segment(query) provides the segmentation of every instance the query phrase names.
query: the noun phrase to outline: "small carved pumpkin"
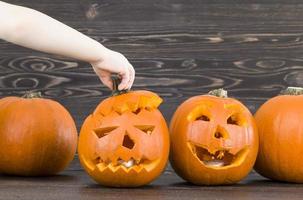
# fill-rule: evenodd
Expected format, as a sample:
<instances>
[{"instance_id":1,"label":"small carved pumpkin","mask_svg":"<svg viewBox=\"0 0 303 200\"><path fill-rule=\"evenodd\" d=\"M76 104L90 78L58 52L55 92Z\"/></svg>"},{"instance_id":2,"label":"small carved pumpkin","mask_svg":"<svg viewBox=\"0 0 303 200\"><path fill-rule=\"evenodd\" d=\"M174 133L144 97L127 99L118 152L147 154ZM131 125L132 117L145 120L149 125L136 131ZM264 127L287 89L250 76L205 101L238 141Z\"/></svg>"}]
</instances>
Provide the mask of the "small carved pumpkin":
<instances>
[{"instance_id":1,"label":"small carved pumpkin","mask_svg":"<svg viewBox=\"0 0 303 200\"><path fill-rule=\"evenodd\" d=\"M283 93L283 94L272 98L265 102L258 110L255 115L256 122L259 130L259 140L260 142L259 151L255 166L255 170L262 175L268 178L275 180L299 183L303 183L303 162L302 158L303 146L303 128L302 124L303 120L303 88L289 87Z\"/></svg>"},{"instance_id":2,"label":"small carved pumpkin","mask_svg":"<svg viewBox=\"0 0 303 200\"><path fill-rule=\"evenodd\" d=\"M168 158L169 148L169 137L167 125L160 111L157 109L162 101L160 97L153 93L148 91L133 91L108 98L101 102L92 114L87 117L81 129L78 150L81 163L84 168L91 177L97 182L105 186L122 187L134 187L144 185L155 179L164 170Z\"/></svg>"},{"instance_id":3,"label":"small carved pumpkin","mask_svg":"<svg viewBox=\"0 0 303 200\"><path fill-rule=\"evenodd\" d=\"M177 174L186 180L195 184L202 185L209 185L230 184L238 182L246 176L251 170L256 158L258 147L257 131L254 120L250 112L243 104L236 100L222 95L227 91L221 90L216 90L209 95L204 95L192 97L179 106L174 114L170 125L171 139L171 152L170 157L171 163Z\"/></svg>"},{"instance_id":4,"label":"small carved pumpkin","mask_svg":"<svg viewBox=\"0 0 303 200\"><path fill-rule=\"evenodd\" d=\"M0 173L27 176L50 175L55 174L63 170L72 160L76 151L77 141L77 132L75 124L68 111L61 105L53 100L41 98L39 94L29 93L22 98L18 97L7 97L0 100Z\"/></svg>"}]
</instances>

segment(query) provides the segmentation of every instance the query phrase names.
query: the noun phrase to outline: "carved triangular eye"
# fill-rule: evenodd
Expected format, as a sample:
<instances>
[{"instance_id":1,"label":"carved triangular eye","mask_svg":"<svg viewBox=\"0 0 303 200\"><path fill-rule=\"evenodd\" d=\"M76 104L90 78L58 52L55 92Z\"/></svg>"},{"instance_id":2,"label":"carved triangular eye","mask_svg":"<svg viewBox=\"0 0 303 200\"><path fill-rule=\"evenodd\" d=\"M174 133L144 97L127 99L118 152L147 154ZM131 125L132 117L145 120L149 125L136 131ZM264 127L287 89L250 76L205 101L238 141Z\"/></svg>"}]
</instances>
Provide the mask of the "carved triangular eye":
<instances>
[{"instance_id":1,"label":"carved triangular eye","mask_svg":"<svg viewBox=\"0 0 303 200\"><path fill-rule=\"evenodd\" d=\"M117 128L119 127L117 126L111 126L113 127L109 127L99 128L95 129L94 132L98 138L101 138L105 136Z\"/></svg>"},{"instance_id":2,"label":"carved triangular eye","mask_svg":"<svg viewBox=\"0 0 303 200\"><path fill-rule=\"evenodd\" d=\"M141 112L141 108L137 108L136 110L132 111L133 113L137 115Z\"/></svg>"},{"instance_id":3,"label":"carved triangular eye","mask_svg":"<svg viewBox=\"0 0 303 200\"><path fill-rule=\"evenodd\" d=\"M155 127L156 126L150 125L137 125L133 126L140 130L149 135L151 135Z\"/></svg>"},{"instance_id":4,"label":"carved triangular eye","mask_svg":"<svg viewBox=\"0 0 303 200\"><path fill-rule=\"evenodd\" d=\"M209 117L205 115L202 115L198 117L197 116L196 120L209 121L210 121L210 118Z\"/></svg>"},{"instance_id":5,"label":"carved triangular eye","mask_svg":"<svg viewBox=\"0 0 303 200\"><path fill-rule=\"evenodd\" d=\"M227 124L229 124L239 126L243 126L243 125L245 122L241 116L240 114L232 114L227 120Z\"/></svg>"},{"instance_id":6,"label":"carved triangular eye","mask_svg":"<svg viewBox=\"0 0 303 200\"><path fill-rule=\"evenodd\" d=\"M236 118L234 117L236 116L230 116L227 120L227 122L228 124L239 125Z\"/></svg>"}]
</instances>

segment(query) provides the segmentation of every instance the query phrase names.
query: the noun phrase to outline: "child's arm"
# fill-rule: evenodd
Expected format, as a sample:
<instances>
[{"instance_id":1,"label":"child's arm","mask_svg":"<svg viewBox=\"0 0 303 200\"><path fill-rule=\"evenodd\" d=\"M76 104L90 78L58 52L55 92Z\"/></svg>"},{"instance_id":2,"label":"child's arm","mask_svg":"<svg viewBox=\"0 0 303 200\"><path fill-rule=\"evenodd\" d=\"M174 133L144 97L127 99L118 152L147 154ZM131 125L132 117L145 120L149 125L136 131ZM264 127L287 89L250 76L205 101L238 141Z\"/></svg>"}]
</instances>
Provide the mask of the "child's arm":
<instances>
[{"instance_id":1,"label":"child's arm","mask_svg":"<svg viewBox=\"0 0 303 200\"><path fill-rule=\"evenodd\" d=\"M58 21L40 12L27 8L6 3L0 1L0 38L19 45L41 51L49 53L61 55L85 61L91 63L95 71L100 78L102 82L110 88L112 88L112 82L110 77L111 73L117 73L121 76L122 80L119 86L119 90L126 89L130 89L134 80L135 72L132 66L125 57L121 54L108 49L98 42Z\"/></svg>"}]
</instances>

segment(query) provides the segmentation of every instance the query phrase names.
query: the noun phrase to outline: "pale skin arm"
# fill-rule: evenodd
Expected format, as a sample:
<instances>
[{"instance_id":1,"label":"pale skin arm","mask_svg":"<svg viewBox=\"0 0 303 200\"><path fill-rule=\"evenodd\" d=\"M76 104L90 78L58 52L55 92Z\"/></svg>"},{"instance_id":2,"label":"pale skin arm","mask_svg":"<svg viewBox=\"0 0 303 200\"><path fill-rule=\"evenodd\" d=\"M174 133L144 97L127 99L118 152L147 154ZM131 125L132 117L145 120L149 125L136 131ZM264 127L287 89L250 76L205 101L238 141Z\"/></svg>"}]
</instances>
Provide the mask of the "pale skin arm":
<instances>
[{"instance_id":1,"label":"pale skin arm","mask_svg":"<svg viewBox=\"0 0 303 200\"><path fill-rule=\"evenodd\" d=\"M111 73L118 73L122 80L119 86L118 90L130 89L134 81L135 76L135 72L133 67L123 55L117 52L108 49L98 42L92 39L72 28L42 13L32 9L10 4L0 1L0 38L9 42L29 48L44 52L68 57L88 62L92 65L94 70L104 84L112 89Z\"/></svg>"}]
</instances>

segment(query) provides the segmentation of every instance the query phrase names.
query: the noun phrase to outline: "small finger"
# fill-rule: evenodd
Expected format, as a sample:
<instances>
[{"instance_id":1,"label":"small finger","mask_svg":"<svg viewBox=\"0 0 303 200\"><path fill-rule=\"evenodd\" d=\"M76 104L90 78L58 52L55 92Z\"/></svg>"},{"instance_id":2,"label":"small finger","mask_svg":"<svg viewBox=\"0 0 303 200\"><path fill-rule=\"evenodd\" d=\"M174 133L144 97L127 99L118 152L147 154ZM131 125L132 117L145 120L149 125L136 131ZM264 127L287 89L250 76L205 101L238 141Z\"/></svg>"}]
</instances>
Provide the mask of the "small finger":
<instances>
[{"instance_id":1,"label":"small finger","mask_svg":"<svg viewBox=\"0 0 303 200\"><path fill-rule=\"evenodd\" d=\"M121 82L118 87L119 90L123 90L127 89L128 83L130 78L129 75L129 70L125 70L127 71L123 74L121 76L122 79Z\"/></svg>"},{"instance_id":2,"label":"small finger","mask_svg":"<svg viewBox=\"0 0 303 200\"><path fill-rule=\"evenodd\" d=\"M108 87L109 89L113 90L113 83L111 78L109 77L111 76L107 77L102 76L101 78L100 76L100 79L104 85Z\"/></svg>"},{"instance_id":3,"label":"small finger","mask_svg":"<svg viewBox=\"0 0 303 200\"><path fill-rule=\"evenodd\" d=\"M110 89L113 90L113 85L111 77L111 73L103 70L99 70L94 68L94 70L98 76L102 83Z\"/></svg>"},{"instance_id":4,"label":"small finger","mask_svg":"<svg viewBox=\"0 0 303 200\"><path fill-rule=\"evenodd\" d=\"M129 67L130 75L130 79L128 85L128 89L130 90L134 82L135 78L135 72L134 68L130 65Z\"/></svg>"}]
</instances>

